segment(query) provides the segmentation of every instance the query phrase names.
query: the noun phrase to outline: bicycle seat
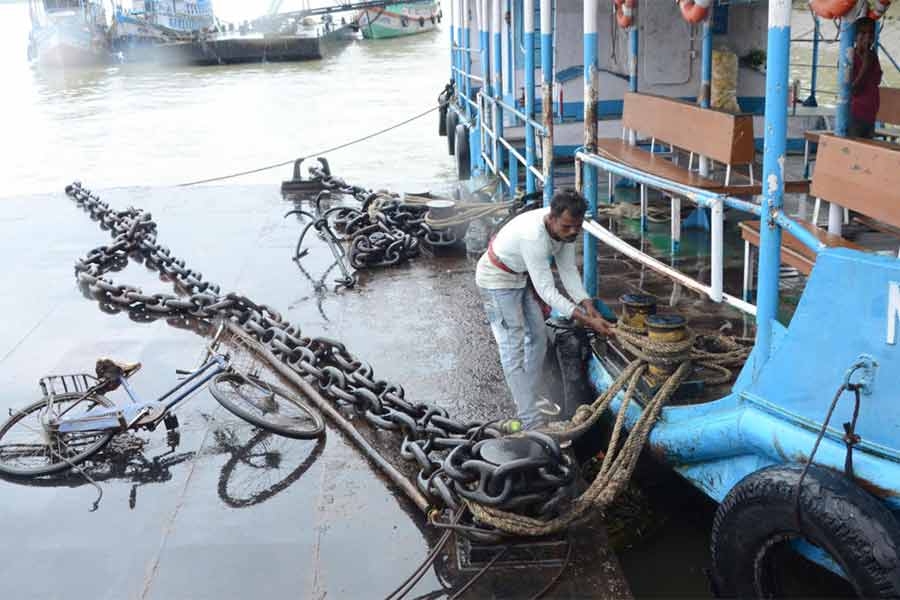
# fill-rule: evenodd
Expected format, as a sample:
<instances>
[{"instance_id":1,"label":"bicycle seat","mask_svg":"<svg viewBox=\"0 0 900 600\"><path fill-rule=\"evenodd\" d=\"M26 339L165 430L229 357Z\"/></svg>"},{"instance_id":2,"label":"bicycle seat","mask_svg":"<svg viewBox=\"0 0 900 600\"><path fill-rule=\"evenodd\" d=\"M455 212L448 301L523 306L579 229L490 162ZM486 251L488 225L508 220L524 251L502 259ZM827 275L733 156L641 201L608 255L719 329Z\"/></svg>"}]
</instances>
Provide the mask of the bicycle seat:
<instances>
[{"instance_id":1,"label":"bicycle seat","mask_svg":"<svg viewBox=\"0 0 900 600\"><path fill-rule=\"evenodd\" d=\"M119 376L128 378L139 370L142 365L140 362L132 363L118 362L108 358L99 358L96 363L95 370L98 378L108 380L115 381Z\"/></svg>"}]
</instances>

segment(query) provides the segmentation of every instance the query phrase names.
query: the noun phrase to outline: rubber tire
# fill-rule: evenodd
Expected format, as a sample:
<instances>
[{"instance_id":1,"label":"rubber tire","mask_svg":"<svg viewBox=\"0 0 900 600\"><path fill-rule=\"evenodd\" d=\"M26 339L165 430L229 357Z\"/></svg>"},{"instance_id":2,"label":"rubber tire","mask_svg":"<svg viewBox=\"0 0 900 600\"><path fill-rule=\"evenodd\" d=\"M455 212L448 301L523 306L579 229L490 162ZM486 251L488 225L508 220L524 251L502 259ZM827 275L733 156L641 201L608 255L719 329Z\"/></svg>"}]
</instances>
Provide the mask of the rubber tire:
<instances>
[{"instance_id":1,"label":"rubber tire","mask_svg":"<svg viewBox=\"0 0 900 600\"><path fill-rule=\"evenodd\" d=\"M878 500L837 472L813 465L805 477L801 494L802 525L798 529L794 501L795 490L803 469L803 465L778 465L749 474L733 488L720 505L714 518L711 540L714 585L721 596L747 598L774 595L778 590L761 589L766 579L763 566L755 567L764 556L766 546L786 535L799 535L828 553L843 569L859 596L869 598L900 598L900 527L891 512Z\"/></svg>"},{"instance_id":2,"label":"rubber tire","mask_svg":"<svg viewBox=\"0 0 900 600\"><path fill-rule=\"evenodd\" d=\"M455 140L456 169L458 178L461 181L469 180L471 176L470 154L469 143L469 130L464 124L460 123L456 125Z\"/></svg>"},{"instance_id":3,"label":"rubber tire","mask_svg":"<svg viewBox=\"0 0 900 600\"><path fill-rule=\"evenodd\" d=\"M241 405L233 403L228 396L217 388L227 379L245 379L240 374L225 372L217 375L211 382L209 388L212 395L221 405L238 417L264 430L286 437L297 439L313 439L321 436L325 430L324 420L318 411L296 396L277 386L265 383L276 395L293 404L309 415L316 427L306 431L301 431L280 426L269 422L245 409ZM252 377L248 380L255 385L259 385L258 380Z\"/></svg>"},{"instance_id":4,"label":"rubber tire","mask_svg":"<svg viewBox=\"0 0 900 600\"><path fill-rule=\"evenodd\" d=\"M0 474L8 477L21 478L39 477L56 474L69 470L71 466L69 462L62 461L46 467L27 471L8 468L0 462ZM46 403L46 398L42 398L23 409L5 421L0 428L0 446L3 442L3 437L9 428L13 426L25 416L44 407ZM80 454L70 459L71 464L78 464L88 459L104 448L117 432L110 431L99 439L96 443ZM111 408L115 404L101 394L95 396L98 404ZM57 394L56 399L67 399L81 397L81 393L69 393L67 394Z\"/></svg>"},{"instance_id":5,"label":"rubber tire","mask_svg":"<svg viewBox=\"0 0 900 600\"><path fill-rule=\"evenodd\" d=\"M441 106L439 110L439 126L438 130L439 136L443 137L447 137L447 116L449 112L449 105L445 105Z\"/></svg>"},{"instance_id":6,"label":"rubber tire","mask_svg":"<svg viewBox=\"0 0 900 600\"><path fill-rule=\"evenodd\" d=\"M446 133L448 145L448 155L454 155L455 151L455 141L456 129L458 122L458 116L454 110L448 109L446 116Z\"/></svg>"}]
</instances>

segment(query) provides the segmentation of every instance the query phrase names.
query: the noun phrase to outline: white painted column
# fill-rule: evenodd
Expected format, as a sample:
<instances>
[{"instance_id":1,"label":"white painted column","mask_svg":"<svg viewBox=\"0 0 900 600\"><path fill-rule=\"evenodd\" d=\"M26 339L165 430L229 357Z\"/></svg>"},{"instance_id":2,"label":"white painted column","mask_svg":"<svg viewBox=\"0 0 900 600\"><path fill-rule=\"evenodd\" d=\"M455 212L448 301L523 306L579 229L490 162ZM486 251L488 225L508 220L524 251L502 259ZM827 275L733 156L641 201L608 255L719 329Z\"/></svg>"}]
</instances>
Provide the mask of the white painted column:
<instances>
[{"instance_id":1,"label":"white painted column","mask_svg":"<svg viewBox=\"0 0 900 600\"><path fill-rule=\"evenodd\" d=\"M722 303L723 295L724 263L724 207L721 198L714 201L711 210L711 273L710 280L711 291L710 296L713 301Z\"/></svg>"}]
</instances>

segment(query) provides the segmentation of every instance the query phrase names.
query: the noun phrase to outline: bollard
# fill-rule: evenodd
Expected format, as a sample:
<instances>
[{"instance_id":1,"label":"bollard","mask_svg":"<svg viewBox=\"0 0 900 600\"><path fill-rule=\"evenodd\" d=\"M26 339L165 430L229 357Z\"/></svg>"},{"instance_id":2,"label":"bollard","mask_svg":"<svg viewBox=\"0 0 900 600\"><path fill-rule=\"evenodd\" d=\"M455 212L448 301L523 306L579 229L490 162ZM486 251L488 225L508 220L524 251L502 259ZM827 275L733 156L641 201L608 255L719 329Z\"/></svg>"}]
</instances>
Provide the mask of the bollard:
<instances>
[{"instance_id":1,"label":"bollard","mask_svg":"<svg viewBox=\"0 0 900 600\"><path fill-rule=\"evenodd\" d=\"M656 304L657 300L654 296L641 294L626 294L620 297L620 301L623 305L622 318L622 323L632 329L642 333L646 332L647 327L646 322L648 317L656 314Z\"/></svg>"},{"instance_id":2,"label":"bollard","mask_svg":"<svg viewBox=\"0 0 900 600\"><path fill-rule=\"evenodd\" d=\"M649 339L653 342L673 343L685 340L687 321L683 316L675 314L655 315L646 317L646 325ZM661 383L665 380L674 372L678 365L675 363L659 365L650 364L649 369L650 379L655 383Z\"/></svg>"}]
</instances>

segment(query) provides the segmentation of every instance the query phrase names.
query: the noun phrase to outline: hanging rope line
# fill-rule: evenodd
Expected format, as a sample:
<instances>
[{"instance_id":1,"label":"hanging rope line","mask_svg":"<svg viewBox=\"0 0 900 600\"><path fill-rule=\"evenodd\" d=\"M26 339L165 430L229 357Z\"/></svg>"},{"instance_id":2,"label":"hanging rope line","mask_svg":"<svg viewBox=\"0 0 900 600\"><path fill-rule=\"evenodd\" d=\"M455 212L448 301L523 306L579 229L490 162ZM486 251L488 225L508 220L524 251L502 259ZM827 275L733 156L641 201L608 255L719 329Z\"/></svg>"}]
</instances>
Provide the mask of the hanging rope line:
<instances>
[{"instance_id":1,"label":"hanging rope line","mask_svg":"<svg viewBox=\"0 0 900 600\"><path fill-rule=\"evenodd\" d=\"M235 178L281 167L292 164L297 160L303 160L324 155L368 140L391 131L427 115L439 109L439 105L385 128L347 142L316 152L311 153L307 155L252 169L215 177L178 184L176 187L185 187Z\"/></svg>"}]
</instances>

